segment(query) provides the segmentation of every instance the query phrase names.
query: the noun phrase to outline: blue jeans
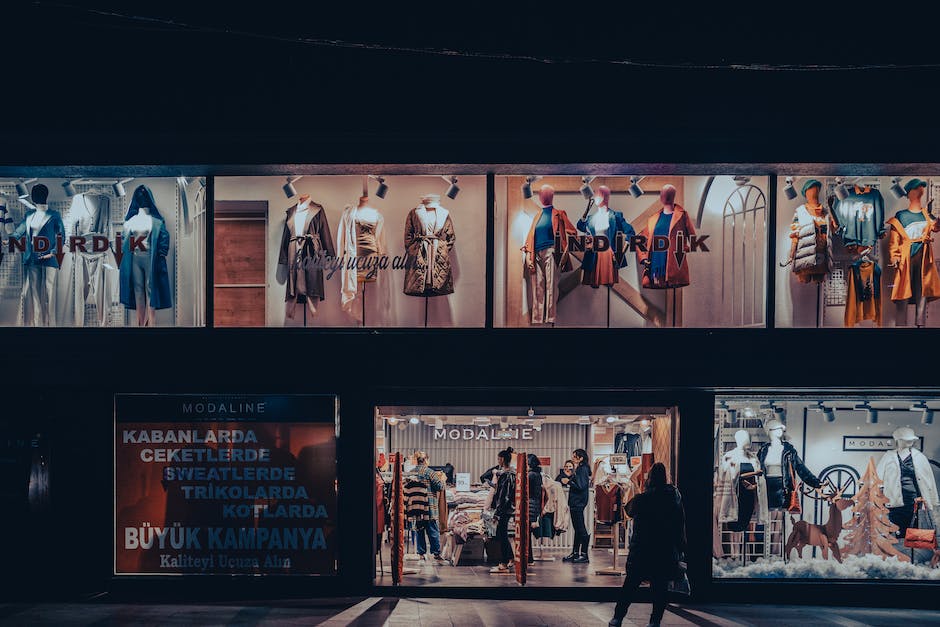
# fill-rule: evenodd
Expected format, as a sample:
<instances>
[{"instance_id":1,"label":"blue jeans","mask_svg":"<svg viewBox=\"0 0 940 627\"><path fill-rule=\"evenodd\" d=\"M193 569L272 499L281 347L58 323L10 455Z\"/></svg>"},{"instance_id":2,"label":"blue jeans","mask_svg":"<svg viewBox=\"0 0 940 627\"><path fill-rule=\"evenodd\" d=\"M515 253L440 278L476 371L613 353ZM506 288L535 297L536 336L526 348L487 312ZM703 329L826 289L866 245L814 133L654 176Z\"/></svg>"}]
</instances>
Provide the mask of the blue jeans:
<instances>
[{"instance_id":1,"label":"blue jeans","mask_svg":"<svg viewBox=\"0 0 940 627\"><path fill-rule=\"evenodd\" d=\"M416 534L417 554L424 555L427 551L427 542L425 536L425 531L430 539L430 546L432 554L437 555L441 552L440 541L440 537L437 519L416 521Z\"/></svg>"}]
</instances>

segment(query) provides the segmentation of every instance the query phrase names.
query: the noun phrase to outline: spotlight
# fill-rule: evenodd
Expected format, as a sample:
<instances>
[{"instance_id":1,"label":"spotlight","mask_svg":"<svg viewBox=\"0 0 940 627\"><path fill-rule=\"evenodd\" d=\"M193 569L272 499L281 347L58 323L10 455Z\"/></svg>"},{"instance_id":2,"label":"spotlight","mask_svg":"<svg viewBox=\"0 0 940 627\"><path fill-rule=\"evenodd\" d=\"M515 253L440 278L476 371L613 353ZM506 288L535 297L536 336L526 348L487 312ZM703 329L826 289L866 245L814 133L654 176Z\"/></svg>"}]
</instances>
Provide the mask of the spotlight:
<instances>
[{"instance_id":1,"label":"spotlight","mask_svg":"<svg viewBox=\"0 0 940 627\"><path fill-rule=\"evenodd\" d=\"M734 182L739 187L749 183L751 176L738 175L733 177Z\"/></svg>"},{"instance_id":2,"label":"spotlight","mask_svg":"<svg viewBox=\"0 0 940 627\"><path fill-rule=\"evenodd\" d=\"M435 429L438 430L442 430L445 428L443 419L441 417L437 417L435 420Z\"/></svg>"},{"instance_id":3,"label":"spotlight","mask_svg":"<svg viewBox=\"0 0 940 627\"><path fill-rule=\"evenodd\" d=\"M535 411L533 407L530 407L527 411L527 415L530 417L532 417L535 415Z\"/></svg>"},{"instance_id":4,"label":"spotlight","mask_svg":"<svg viewBox=\"0 0 940 627\"><path fill-rule=\"evenodd\" d=\"M596 177L592 176L582 176L581 179L583 184L579 191L585 199L590 199L594 196L594 191L590 184Z\"/></svg>"},{"instance_id":5,"label":"spotlight","mask_svg":"<svg viewBox=\"0 0 940 627\"><path fill-rule=\"evenodd\" d=\"M62 184L65 193L68 198L71 198L77 195L77 191L74 185L75 181L69 180Z\"/></svg>"},{"instance_id":6,"label":"spotlight","mask_svg":"<svg viewBox=\"0 0 940 627\"><path fill-rule=\"evenodd\" d=\"M929 425L933 424L934 410L930 408L925 407L922 415L921 422L925 425Z\"/></svg>"},{"instance_id":7,"label":"spotlight","mask_svg":"<svg viewBox=\"0 0 940 627\"><path fill-rule=\"evenodd\" d=\"M30 193L28 186L29 184L37 181L37 178L32 178L17 182L15 185L16 192L19 199L25 199L29 197Z\"/></svg>"},{"instance_id":8,"label":"spotlight","mask_svg":"<svg viewBox=\"0 0 940 627\"><path fill-rule=\"evenodd\" d=\"M839 200L845 200L850 194L848 189L844 182L844 178L838 176L835 180L835 194Z\"/></svg>"},{"instance_id":9,"label":"spotlight","mask_svg":"<svg viewBox=\"0 0 940 627\"><path fill-rule=\"evenodd\" d=\"M787 199L792 200L796 198L798 194L793 185L793 177L786 177L786 183L783 190L785 195Z\"/></svg>"},{"instance_id":10,"label":"spotlight","mask_svg":"<svg viewBox=\"0 0 940 627\"><path fill-rule=\"evenodd\" d=\"M522 192L525 199L530 199L533 195L532 188L532 184L543 177L531 175L525 177L525 181L521 187Z\"/></svg>"},{"instance_id":11,"label":"spotlight","mask_svg":"<svg viewBox=\"0 0 940 627\"><path fill-rule=\"evenodd\" d=\"M375 194L377 198L384 199L386 196L389 188L385 181L384 177L378 176L374 177L378 184Z\"/></svg>"},{"instance_id":12,"label":"spotlight","mask_svg":"<svg viewBox=\"0 0 940 627\"><path fill-rule=\"evenodd\" d=\"M126 190L123 184L130 182L134 178L124 178L126 179L121 179L112 184L112 190L113 194L117 197L122 197L126 196Z\"/></svg>"},{"instance_id":13,"label":"spotlight","mask_svg":"<svg viewBox=\"0 0 940 627\"><path fill-rule=\"evenodd\" d=\"M632 197L637 198L641 197L644 193L644 190L640 187L639 183L642 177L636 176L630 176L631 184L629 188L629 192Z\"/></svg>"},{"instance_id":14,"label":"spotlight","mask_svg":"<svg viewBox=\"0 0 940 627\"><path fill-rule=\"evenodd\" d=\"M410 424L415 425L420 424L420 420L417 416L413 416L409 418L409 420Z\"/></svg>"},{"instance_id":15,"label":"spotlight","mask_svg":"<svg viewBox=\"0 0 940 627\"><path fill-rule=\"evenodd\" d=\"M441 178L450 184L450 185L445 193L446 196L451 199L455 199L460 191L459 187L457 186L458 178L457 176L442 176Z\"/></svg>"},{"instance_id":16,"label":"spotlight","mask_svg":"<svg viewBox=\"0 0 940 627\"><path fill-rule=\"evenodd\" d=\"M872 407L868 402L864 402L866 403L856 404L855 409L866 412L866 422L869 424L878 424L878 411Z\"/></svg>"},{"instance_id":17,"label":"spotlight","mask_svg":"<svg viewBox=\"0 0 940 627\"><path fill-rule=\"evenodd\" d=\"M900 199L906 196L906 193L901 185L900 186L901 177L892 177L892 184L889 190L896 199Z\"/></svg>"},{"instance_id":18,"label":"spotlight","mask_svg":"<svg viewBox=\"0 0 940 627\"><path fill-rule=\"evenodd\" d=\"M287 181L282 187L283 190L287 198L292 198L297 195L297 191L295 187L294 188L294 183L301 179L303 176L295 176L293 177L287 177L286 180Z\"/></svg>"}]
</instances>

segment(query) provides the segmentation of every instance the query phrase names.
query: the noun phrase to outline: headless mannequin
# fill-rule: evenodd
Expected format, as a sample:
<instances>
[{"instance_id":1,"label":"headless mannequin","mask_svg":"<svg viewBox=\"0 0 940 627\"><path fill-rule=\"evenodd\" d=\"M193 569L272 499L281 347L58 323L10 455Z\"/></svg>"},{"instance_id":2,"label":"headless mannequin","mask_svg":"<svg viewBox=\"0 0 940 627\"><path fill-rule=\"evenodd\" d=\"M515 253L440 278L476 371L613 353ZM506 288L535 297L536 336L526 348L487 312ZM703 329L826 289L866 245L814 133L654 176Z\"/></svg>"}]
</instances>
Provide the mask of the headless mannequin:
<instances>
[{"instance_id":1,"label":"headless mannequin","mask_svg":"<svg viewBox=\"0 0 940 627\"><path fill-rule=\"evenodd\" d=\"M150 236L153 229L153 219L150 213L150 207L140 205L138 213L124 223L124 237L142 237L147 244L147 251L142 251L138 249L133 252L133 282L137 304L136 310L138 326L142 327L154 325L155 312L149 301L151 274L151 263Z\"/></svg>"},{"instance_id":2,"label":"headless mannequin","mask_svg":"<svg viewBox=\"0 0 940 627\"><path fill-rule=\"evenodd\" d=\"M889 508L889 520L899 526L898 537L903 537L913 518L913 511L905 503L905 507L893 508ZM896 454L900 460L900 464L910 463L913 447L915 440L910 440L896 439ZM913 482L916 493L915 499L920 498L920 488L915 477ZM902 491L904 484L902 480Z\"/></svg>"},{"instance_id":3,"label":"headless mannequin","mask_svg":"<svg viewBox=\"0 0 940 627\"><path fill-rule=\"evenodd\" d=\"M307 217L310 203L310 195L301 195L299 198L297 208L294 215L294 219L295 233L299 234L303 232Z\"/></svg>"},{"instance_id":4,"label":"headless mannequin","mask_svg":"<svg viewBox=\"0 0 940 627\"><path fill-rule=\"evenodd\" d=\"M752 455L749 449L751 442L749 433L745 430L737 430L735 434L736 448L728 452L727 459L732 463L737 464L739 471L737 484L738 502L738 521L728 523L729 529L738 532L744 531L749 525L757 503L757 477L751 473L760 472L756 458Z\"/></svg>"},{"instance_id":5,"label":"headless mannequin","mask_svg":"<svg viewBox=\"0 0 940 627\"><path fill-rule=\"evenodd\" d=\"M811 215L818 216L822 208L819 198L820 187L814 185L806 190L806 199L805 206ZM792 263L796 255L799 240L791 238L791 247L789 257L789 262Z\"/></svg>"},{"instance_id":6,"label":"headless mannequin","mask_svg":"<svg viewBox=\"0 0 940 627\"><path fill-rule=\"evenodd\" d=\"M768 430L770 441L764 461L764 465L769 494L783 487L783 474L786 470L782 467L784 447L782 438L785 430L782 424ZM785 524L786 503L785 502L774 508L775 503L771 503L770 512L772 522L771 543L773 547L779 546L783 547L782 541Z\"/></svg>"},{"instance_id":7,"label":"headless mannequin","mask_svg":"<svg viewBox=\"0 0 940 627\"><path fill-rule=\"evenodd\" d=\"M58 267L44 264L54 257L55 241L49 241L51 250L36 254L31 263L24 265L25 277L22 294L24 301L24 322L25 320L25 304L29 304L32 314L30 320L32 326L56 326L55 302ZM52 217L47 205L48 189L44 184L36 184L31 191L31 199L37 210L28 216L25 222L25 235L31 242L38 236L43 228Z\"/></svg>"},{"instance_id":8,"label":"headless mannequin","mask_svg":"<svg viewBox=\"0 0 940 627\"><path fill-rule=\"evenodd\" d=\"M590 219L596 235L601 235L609 237L612 235L607 232L609 228L609 206L610 190L605 187L599 190L594 198L598 208ZM611 242L612 246L615 243Z\"/></svg>"},{"instance_id":9,"label":"headless mannequin","mask_svg":"<svg viewBox=\"0 0 940 627\"><path fill-rule=\"evenodd\" d=\"M368 205L369 196L360 196L358 203L355 216L356 223L362 227L356 227L372 229L374 239L363 249L363 240L359 241L357 256L372 257L385 254L384 245L384 237L381 233L382 216L376 209ZM374 270L364 269L359 272L358 282L360 289L364 289L366 282L376 281L377 275Z\"/></svg>"},{"instance_id":10,"label":"headless mannequin","mask_svg":"<svg viewBox=\"0 0 940 627\"><path fill-rule=\"evenodd\" d=\"M912 299L908 301L901 301L897 302L899 313L903 312L906 319L907 305L912 302L915 306L915 327L922 327L926 325L926 319L927 301L923 294L922 280L920 276L922 270L921 263L914 263L912 258L910 266L912 293ZM925 191L925 187L914 187L908 191L907 196L909 203L907 211L914 214L926 214L927 212L922 203L922 199ZM893 259L889 267L897 268L899 262ZM936 221L933 227L933 231L940 229L940 221ZM932 242L928 240L923 246L931 246ZM899 219L904 210L895 215ZM921 248L920 255L924 254Z\"/></svg>"}]
</instances>

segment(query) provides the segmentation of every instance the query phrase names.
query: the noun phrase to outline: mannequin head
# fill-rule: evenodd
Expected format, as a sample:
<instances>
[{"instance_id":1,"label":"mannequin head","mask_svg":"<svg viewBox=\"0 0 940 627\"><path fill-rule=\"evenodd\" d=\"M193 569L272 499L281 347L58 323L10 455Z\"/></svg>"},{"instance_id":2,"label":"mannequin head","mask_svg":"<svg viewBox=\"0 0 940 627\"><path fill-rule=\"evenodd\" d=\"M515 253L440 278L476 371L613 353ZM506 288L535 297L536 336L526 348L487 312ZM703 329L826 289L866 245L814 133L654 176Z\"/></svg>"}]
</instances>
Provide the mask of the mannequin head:
<instances>
[{"instance_id":1,"label":"mannequin head","mask_svg":"<svg viewBox=\"0 0 940 627\"><path fill-rule=\"evenodd\" d=\"M31 192L31 198L33 203L39 205L43 205L47 204L48 196L48 187L40 183L33 186Z\"/></svg>"},{"instance_id":2,"label":"mannequin head","mask_svg":"<svg viewBox=\"0 0 940 627\"><path fill-rule=\"evenodd\" d=\"M912 429L908 427L902 427L897 429L896 429L892 435L896 442L896 446L898 450L912 449L918 438Z\"/></svg>"},{"instance_id":3,"label":"mannequin head","mask_svg":"<svg viewBox=\"0 0 940 627\"><path fill-rule=\"evenodd\" d=\"M602 185L597 188L595 196L596 202L599 207L606 207L609 205L610 197L611 192L608 186Z\"/></svg>"},{"instance_id":4,"label":"mannequin head","mask_svg":"<svg viewBox=\"0 0 940 627\"><path fill-rule=\"evenodd\" d=\"M555 190L552 186L546 184L541 187L539 191L538 196L540 204L544 207L553 206L553 202Z\"/></svg>"},{"instance_id":5,"label":"mannequin head","mask_svg":"<svg viewBox=\"0 0 940 627\"><path fill-rule=\"evenodd\" d=\"M804 184L801 191L803 196L809 204L817 205L819 200L819 193L822 186L821 182L815 179L809 179Z\"/></svg>"},{"instance_id":6,"label":"mannequin head","mask_svg":"<svg viewBox=\"0 0 940 627\"><path fill-rule=\"evenodd\" d=\"M673 206L675 203L677 189L671 184L665 184L661 190L660 195L660 202L665 206Z\"/></svg>"},{"instance_id":7,"label":"mannequin head","mask_svg":"<svg viewBox=\"0 0 940 627\"><path fill-rule=\"evenodd\" d=\"M742 429L735 432L734 436L736 444L738 449L743 449L749 446L751 442L750 436L748 431Z\"/></svg>"},{"instance_id":8,"label":"mannequin head","mask_svg":"<svg viewBox=\"0 0 940 627\"><path fill-rule=\"evenodd\" d=\"M927 184L925 181L917 178L913 178L904 185L904 189L911 205L920 206Z\"/></svg>"},{"instance_id":9,"label":"mannequin head","mask_svg":"<svg viewBox=\"0 0 940 627\"><path fill-rule=\"evenodd\" d=\"M765 429L772 441L777 441L782 440L787 427L778 419L772 419L765 424Z\"/></svg>"}]
</instances>

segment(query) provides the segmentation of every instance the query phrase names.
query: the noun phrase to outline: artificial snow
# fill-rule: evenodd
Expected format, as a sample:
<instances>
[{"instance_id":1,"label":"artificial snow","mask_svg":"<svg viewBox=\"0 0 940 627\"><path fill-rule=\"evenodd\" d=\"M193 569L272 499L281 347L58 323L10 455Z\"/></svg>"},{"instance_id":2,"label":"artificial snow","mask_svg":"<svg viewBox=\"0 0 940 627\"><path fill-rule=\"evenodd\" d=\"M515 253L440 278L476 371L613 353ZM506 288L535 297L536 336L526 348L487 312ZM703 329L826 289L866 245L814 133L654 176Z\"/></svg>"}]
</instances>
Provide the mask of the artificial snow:
<instances>
[{"instance_id":1,"label":"artificial snow","mask_svg":"<svg viewBox=\"0 0 940 627\"><path fill-rule=\"evenodd\" d=\"M931 569L928 563L913 564L901 561L896 557L882 558L876 555L866 555L862 556L846 555L841 564L833 559L827 560L819 558L804 559L787 562L761 558L743 567L730 560L713 559L713 576L717 578L734 578L753 579L757 578L826 579L884 579L907 580L940 580L940 568Z\"/></svg>"}]
</instances>

